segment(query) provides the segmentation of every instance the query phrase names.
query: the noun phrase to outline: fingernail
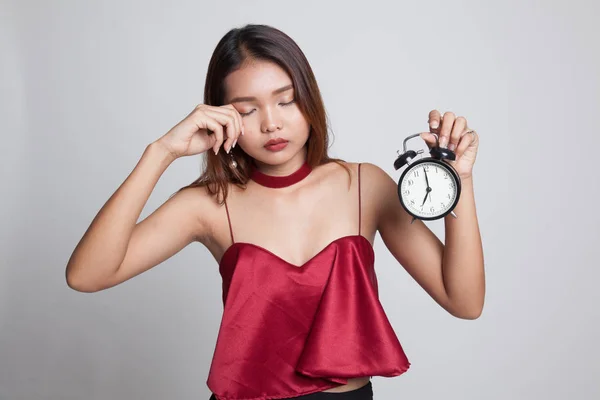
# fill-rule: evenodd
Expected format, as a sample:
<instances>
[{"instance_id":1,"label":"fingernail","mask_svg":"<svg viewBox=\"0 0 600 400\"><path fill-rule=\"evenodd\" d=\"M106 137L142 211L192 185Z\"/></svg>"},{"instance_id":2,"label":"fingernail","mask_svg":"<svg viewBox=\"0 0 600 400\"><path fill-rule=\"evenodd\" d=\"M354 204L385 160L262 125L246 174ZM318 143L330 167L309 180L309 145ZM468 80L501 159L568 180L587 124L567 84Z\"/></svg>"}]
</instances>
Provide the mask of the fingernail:
<instances>
[{"instance_id":1,"label":"fingernail","mask_svg":"<svg viewBox=\"0 0 600 400\"><path fill-rule=\"evenodd\" d=\"M227 149L225 149L226 153L229 154L231 148Z\"/></svg>"},{"instance_id":2,"label":"fingernail","mask_svg":"<svg viewBox=\"0 0 600 400\"><path fill-rule=\"evenodd\" d=\"M245 130L243 126L242 128L242 131L241 132L243 136L245 134Z\"/></svg>"},{"instance_id":3,"label":"fingernail","mask_svg":"<svg viewBox=\"0 0 600 400\"><path fill-rule=\"evenodd\" d=\"M237 140L238 139L236 139L233 144L232 147L233 148L236 146Z\"/></svg>"},{"instance_id":4,"label":"fingernail","mask_svg":"<svg viewBox=\"0 0 600 400\"><path fill-rule=\"evenodd\" d=\"M214 150L215 155L217 155L218 151L218 149Z\"/></svg>"},{"instance_id":5,"label":"fingernail","mask_svg":"<svg viewBox=\"0 0 600 400\"><path fill-rule=\"evenodd\" d=\"M455 146L452 142L448 147L449 150L453 151L455 148Z\"/></svg>"},{"instance_id":6,"label":"fingernail","mask_svg":"<svg viewBox=\"0 0 600 400\"><path fill-rule=\"evenodd\" d=\"M437 129L439 124L437 120L435 120L431 122L431 128L433 129Z\"/></svg>"}]
</instances>

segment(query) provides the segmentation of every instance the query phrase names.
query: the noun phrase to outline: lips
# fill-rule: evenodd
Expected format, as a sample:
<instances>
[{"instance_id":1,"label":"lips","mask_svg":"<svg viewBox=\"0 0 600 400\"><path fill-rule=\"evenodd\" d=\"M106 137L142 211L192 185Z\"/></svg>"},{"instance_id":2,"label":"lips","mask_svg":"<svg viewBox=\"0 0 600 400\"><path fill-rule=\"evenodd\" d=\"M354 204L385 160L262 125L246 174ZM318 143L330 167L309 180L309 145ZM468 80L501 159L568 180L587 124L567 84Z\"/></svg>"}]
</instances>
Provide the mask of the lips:
<instances>
[{"instance_id":1,"label":"lips","mask_svg":"<svg viewBox=\"0 0 600 400\"><path fill-rule=\"evenodd\" d=\"M287 146L289 142L287 140L279 138L274 138L276 139L272 139L265 143L264 147L267 151L274 152L278 152L284 150Z\"/></svg>"},{"instance_id":2,"label":"lips","mask_svg":"<svg viewBox=\"0 0 600 400\"><path fill-rule=\"evenodd\" d=\"M288 142L287 141L287 140L280 138L275 138L277 139L272 139L266 142L264 146L266 147L275 145Z\"/></svg>"}]
</instances>

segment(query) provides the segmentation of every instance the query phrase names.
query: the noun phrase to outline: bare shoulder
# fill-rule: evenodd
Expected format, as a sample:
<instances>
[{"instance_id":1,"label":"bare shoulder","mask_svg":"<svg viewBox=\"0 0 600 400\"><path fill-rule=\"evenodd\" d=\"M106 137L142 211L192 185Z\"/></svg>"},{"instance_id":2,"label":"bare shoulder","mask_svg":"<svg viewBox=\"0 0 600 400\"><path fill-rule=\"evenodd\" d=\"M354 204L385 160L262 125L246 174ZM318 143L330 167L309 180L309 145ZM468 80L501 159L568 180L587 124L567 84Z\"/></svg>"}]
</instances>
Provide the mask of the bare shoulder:
<instances>
[{"instance_id":1,"label":"bare shoulder","mask_svg":"<svg viewBox=\"0 0 600 400\"><path fill-rule=\"evenodd\" d=\"M348 182L348 172L350 172L350 178L352 182L357 182L359 166L360 164L361 184L361 192L365 195L375 194L385 192L395 192L396 184L389 174L380 167L374 164L366 162L361 162L339 161L326 164L319 167L322 171L321 175L326 179L332 179L341 182Z\"/></svg>"},{"instance_id":2,"label":"bare shoulder","mask_svg":"<svg viewBox=\"0 0 600 400\"><path fill-rule=\"evenodd\" d=\"M320 183L327 181L327 183L336 183L349 185L350 184L357 181L358 165L359 163L340 160L335 160L319 166L316 169L319 182Z\"/></svg>"},{"instance_id":3,"label":"bare shoulder","mask_svg":"<svg viewBox=\"0 0 600 400\"><path fill-rule=\"evenodd\" d=\"M186 215L186 219L195 225L194 232L194 241L205 242L211 235L213 228L212 222L214 214L218 212L221 206L218 203L215 196L210 194L205 186L196 186L194 187L187 187L175 193L168 201L174 203L180 211Z\"/></svg>"},{"instance_id":4,"label":"bare shoulder","mask_svg":"<svg viewBox=\"0 0 600 400\"><path fill-rule=\"evenodd\" d=\"M377 165L367 162L362 162L360 168L361 194L364 200L364 205L370 209L374 218L378 219L379 215L389 206L395 206L398 200L397 193L397 184L389 174L383 169Z\"/></svg>"},{"instance_id":5,"label":"bare shoulder","mask_svg":"<svg viewBox=\"0 0 600 400\"><path fill-rule=\"evenodd\" d=\"M389 185L393 181L388 173L381 168L377 165L366 162L361 163L361 177L365 180L361 182L365 184L370 184L378 186L383 185Z\"/></svg>"}]
</instances>

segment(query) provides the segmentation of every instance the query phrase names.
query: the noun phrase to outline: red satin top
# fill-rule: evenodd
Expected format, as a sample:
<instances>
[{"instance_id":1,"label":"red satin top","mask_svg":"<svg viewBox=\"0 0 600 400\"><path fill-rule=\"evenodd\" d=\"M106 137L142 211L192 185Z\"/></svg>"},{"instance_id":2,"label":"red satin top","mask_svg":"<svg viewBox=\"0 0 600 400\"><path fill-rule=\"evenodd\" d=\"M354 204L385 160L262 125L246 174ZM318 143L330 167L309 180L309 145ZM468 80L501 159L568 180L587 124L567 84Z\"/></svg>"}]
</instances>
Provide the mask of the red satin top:
<instances>
[{"instance_id":1,"label":"red satin top","mask_svg":"<svg viewBox=\"0 0 600 400\"><path fill-rule=\"evenodd\" d=\"M219 265L223 283L223 297L224 311L207 382L209 388L218 400L252 400L283 399L325 390L347 383L349 378L372 376L394 377L409 369L410 364L378 299L378 288L374 265L374 252L371 244L360 232L360 200L359 196L359 234L337 238L304 264L299 266L289 263L263 247L251 243L235 242L226 250ZM360 168L359 164L359 192L360 197Z\"/></svg>"}]
</instances>

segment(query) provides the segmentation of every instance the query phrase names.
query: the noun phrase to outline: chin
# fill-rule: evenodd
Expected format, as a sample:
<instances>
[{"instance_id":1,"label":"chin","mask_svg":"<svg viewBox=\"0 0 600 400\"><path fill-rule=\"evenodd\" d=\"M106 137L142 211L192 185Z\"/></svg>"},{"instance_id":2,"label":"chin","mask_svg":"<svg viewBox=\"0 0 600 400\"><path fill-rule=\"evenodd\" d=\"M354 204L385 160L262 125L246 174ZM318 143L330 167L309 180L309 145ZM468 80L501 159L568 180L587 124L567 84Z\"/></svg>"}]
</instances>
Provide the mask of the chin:
<instances>
[{"instance_id":1,"label":"chin","mask_svg":"<svg viewBox=\"0 0 600 400\"><path fill-rule=\"evenodd\" d=\"M293 159L302 149L293 149L287 148L281 151L273 152L262 148L253 154L248 153L252 158L258 162L272 166L279 165L283 164Z\"/></svg>"}]
</instances>

